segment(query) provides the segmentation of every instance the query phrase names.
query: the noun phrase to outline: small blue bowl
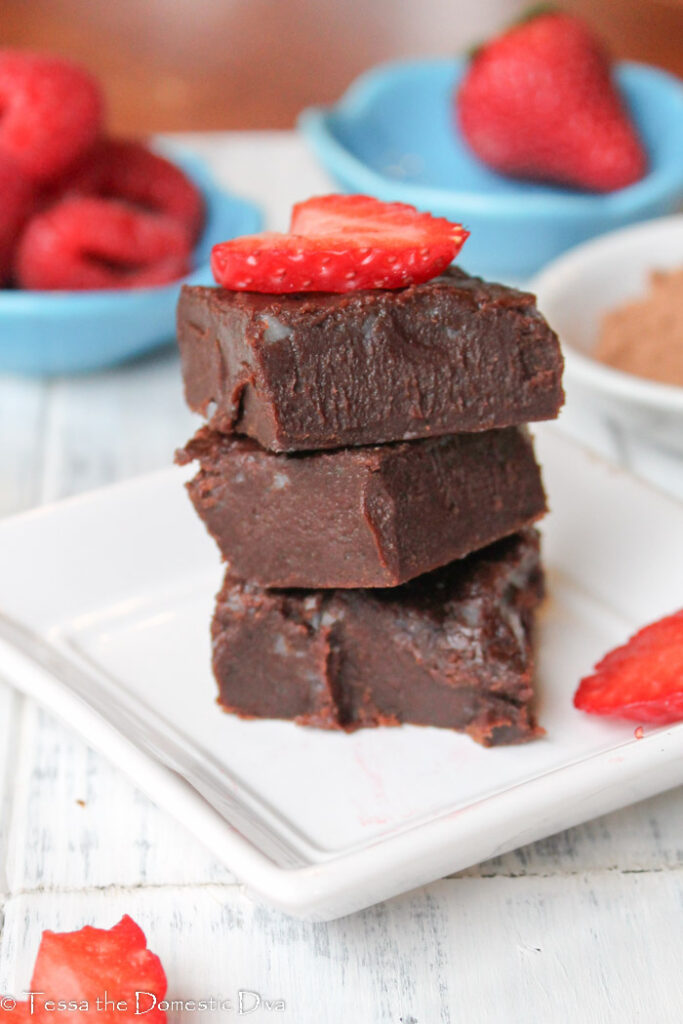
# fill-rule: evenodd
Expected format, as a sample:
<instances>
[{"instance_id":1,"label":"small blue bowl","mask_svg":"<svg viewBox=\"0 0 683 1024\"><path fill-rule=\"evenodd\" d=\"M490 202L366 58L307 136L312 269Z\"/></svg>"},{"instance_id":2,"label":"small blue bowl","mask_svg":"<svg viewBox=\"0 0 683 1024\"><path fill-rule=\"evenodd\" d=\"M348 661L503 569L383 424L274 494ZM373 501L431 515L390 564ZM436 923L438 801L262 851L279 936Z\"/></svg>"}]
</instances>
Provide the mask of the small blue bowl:
<instances>
[{"instance_id":1,"label":"small blue bowl","mask_svg":"<svg viewBox=\"0 0 683 1024\"><path fill-rule=\"evenodd\" d=\"M496 174L478 161L458 135L453 118L452 94L466 67L466 60L437 59L384 65L360 76L334 108L308 108L298 122L323 165L346 191L372 194L384 200L402 201L462 223L472 232L463 251L463 262L469 271L521 280L531 275L561 252L589 238L634 222L674 211L683 197L683 86L676 77L643 65L623 63L618 66L617 80L649 154L650 169L643 181L609 194L590 194L563 188L519 182Z\"/></svg>"},{"instance_id":2,"label":"small blue bowl","mask_svg":"<svg viewBox=\"0 0 683 1024\"><path fill-rule=\"evenodd\" d=\"M181 284L213 284L209 260L212 245L226 239L260 230L262 219L259 209L251 203L228 194L217 186L201 160L171 148L162 151L184 170L202 192L206 207L206 224L201 238L194 251L193 270L187 277L167 285L139 289L56 292L0 290L0 371L33 375L66 374L100 369L133 358L171 341L175 333L175 309Z\"/></svg>"}]
</instances>

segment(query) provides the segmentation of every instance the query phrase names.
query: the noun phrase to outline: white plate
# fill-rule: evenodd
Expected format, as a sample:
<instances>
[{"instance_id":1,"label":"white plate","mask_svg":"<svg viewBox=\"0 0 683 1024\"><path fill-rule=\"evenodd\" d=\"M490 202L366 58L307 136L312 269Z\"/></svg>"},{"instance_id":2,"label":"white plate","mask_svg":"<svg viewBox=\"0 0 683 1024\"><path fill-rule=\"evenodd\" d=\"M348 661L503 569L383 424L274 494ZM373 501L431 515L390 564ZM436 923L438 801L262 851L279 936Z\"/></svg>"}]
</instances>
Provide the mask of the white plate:
<instances>
[{"instance_id":1,"label":"white plate","mask_svg":"<svg viewBox=\"0 0 683 1024\"><path fill-rule=\"evenodd\" d=\"M633 725L591 718L573 709L571 699L577 681L602 653L645 623L682 605L683 513L681 506L586 453L551 427L536 432L552 510L543 529L550 592L539 623L539 714L548 736L525 746L485 750L460 734L417 726L334 735L275 721L242 721L217 710L209 664L208 625L221 572L217 554L192 510L176 469L157 473L0 523L0 674L51 707L209 846L255 894L292 914L321 919L345 914L683 781L683 725L648 730L637 740Z\"/></svg>"}]
</instances>

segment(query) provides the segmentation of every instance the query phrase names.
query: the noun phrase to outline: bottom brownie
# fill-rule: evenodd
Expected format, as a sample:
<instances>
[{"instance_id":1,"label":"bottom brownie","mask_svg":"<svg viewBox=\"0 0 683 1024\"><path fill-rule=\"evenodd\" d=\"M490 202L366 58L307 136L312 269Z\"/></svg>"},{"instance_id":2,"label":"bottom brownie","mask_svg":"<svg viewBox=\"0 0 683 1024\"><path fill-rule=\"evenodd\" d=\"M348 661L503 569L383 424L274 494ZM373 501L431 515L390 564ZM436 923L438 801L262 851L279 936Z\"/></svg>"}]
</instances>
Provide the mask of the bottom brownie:
<instances>
[{"instance_id":1,"label":"bottom brownie","mask_svg":"<svg viewBox=\"0 0 683 1024\"><path fill-rule=\"evenodd\" d=\"M486 746L523 742L541 734L531 711L533 660L531 634L534 611L543 594L538 532L531 528L401 586L389 589L267 590L226 576L212 623L213 663L222 708L242 716L293 719L300 724L349 731L360 727L407 723L438 726L464 731Z\"/></svg>"}]
</instances>

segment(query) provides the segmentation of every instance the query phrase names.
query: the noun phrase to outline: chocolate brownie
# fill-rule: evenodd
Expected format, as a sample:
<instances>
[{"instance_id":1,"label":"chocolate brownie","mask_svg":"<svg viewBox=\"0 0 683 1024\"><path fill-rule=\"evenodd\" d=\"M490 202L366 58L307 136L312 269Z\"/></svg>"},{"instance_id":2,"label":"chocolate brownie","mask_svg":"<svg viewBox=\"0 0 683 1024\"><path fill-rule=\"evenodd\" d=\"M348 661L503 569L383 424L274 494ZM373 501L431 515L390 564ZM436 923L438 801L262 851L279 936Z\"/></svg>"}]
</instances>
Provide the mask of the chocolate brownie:
<instances>
[{"instance_id":1,"label":"chocolate brownie","mask_svg":"<svg viewBox=\"0 0 683 1024\"><path fill-rule=\"evenodd\" d=\"M514 428L319 453L275 454L264 451L251 439L225 436L204 427L177 456L180 462L197 459L201 469L188 486L192 501L235 576L268 587L394 587L533 523L546 511L545 494L527 430Z\"/></svg>"},{"instance_id":2,"label":"chocolate brownie","mask_svg":"<svg viewBox=\"0 0 683 1024\"><path fill-rule=\"evenodd\" d=\"M309 450L378 443L509 426L556 417L564 399L561 383L563 363L557 337L536 308L533 295L474 277L455 267L436 279L399 290L360 291L343 294L268 295L197 286L183 287L178 309L178 336L187 401L192 409L210 417L215 430L247 434L272 451Z\"/></svg>"},{"instance_id":3,"label":"chocolate brownie","mask_svg":"<svg viewBox=\"0 0 683 1024\"><path fill-rule=\"evenodd\" d=\"M225 710L247 717L284 718L323 728L352 730L360 727L409 723L439 726L467 732L474 739L486 746L526 741L540 734L531 710L533 662L531 640L533 613L543 593L538 533L532 528L399 587L381 590L266 590L227 576L218 599L212 627L214 672L219 686L219 701Z\"/></svg>"}]
</instances>

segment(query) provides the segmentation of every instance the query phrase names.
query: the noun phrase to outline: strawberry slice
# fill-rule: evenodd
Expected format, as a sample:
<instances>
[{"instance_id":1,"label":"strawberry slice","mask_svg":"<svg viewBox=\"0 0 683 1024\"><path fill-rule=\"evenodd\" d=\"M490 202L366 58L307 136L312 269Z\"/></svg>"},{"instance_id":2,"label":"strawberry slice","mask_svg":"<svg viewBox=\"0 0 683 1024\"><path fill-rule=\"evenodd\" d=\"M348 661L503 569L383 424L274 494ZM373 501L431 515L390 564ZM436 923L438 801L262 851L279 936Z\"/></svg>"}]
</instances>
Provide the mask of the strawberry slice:
<instances>
[{"instance_id":1,"label":"strawberry slice","mask_svg":"<svg viewBox=\"0 0 683 1024\"><path fill-rule=\"evenodd\" d=\"M165 973L158 957L146 948L146 938L139 926L127 915L109 931L87 926L78 931L69 933L44 932L37 957L30 990L35 993L32 1018L38 1024L54 1023L56 1016L64 1024L86 1024L91 1021L101 1024L132 1024L143 1019L154 1024L166 1024L166 1013L155 1005L165 996L167 984ZM49 999L78 1004L79 1009L56 1013L45 1005ZM108 1002L103 1004L105 992Z\"/></svg>"},{"instance_id":2,"label":"strawberry slice","mask_svg":"<svg viewBox=\"0 0 683 1024\"><path fill-rule=\"evenodd\" d=\"M405 204L387 203L362 195L327 195L294 206L290 234L267 233L239 238L214 246L212 254L212 269L217 282L229 289L271 293L312 292L346 292L364 289L394 289L427 281L441 273L456 256L469 234L462 226L417 210Z\"/></svg>"},{"instance_id":3,"label":"strawberry slice","mask_svg":"<svg viewBox=\"0 0 683 1024\"><path fill-rule=\"evenodd\" d=\"M669 724L683 719L683 608L671 615L643 628L625 644L609 652L595 667L594 673L582 679L574 697L574 705L579 709L596 714L612 716L659 724Z\"/></svg>"}]
</instances>

